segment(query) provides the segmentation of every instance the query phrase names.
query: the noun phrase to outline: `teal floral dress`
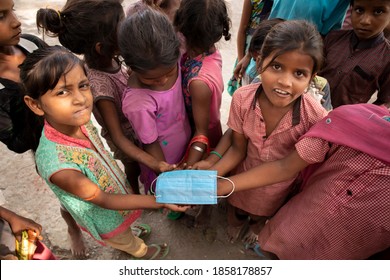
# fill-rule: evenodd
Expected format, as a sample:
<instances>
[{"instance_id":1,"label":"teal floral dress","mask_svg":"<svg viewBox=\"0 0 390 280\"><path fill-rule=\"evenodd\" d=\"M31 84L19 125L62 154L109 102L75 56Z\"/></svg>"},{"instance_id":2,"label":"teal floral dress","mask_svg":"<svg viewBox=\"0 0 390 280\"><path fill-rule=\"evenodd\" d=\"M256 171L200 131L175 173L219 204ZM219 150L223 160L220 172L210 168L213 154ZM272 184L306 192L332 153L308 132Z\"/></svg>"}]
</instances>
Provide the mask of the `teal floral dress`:
<instances>
[{"instance_id":1,"label":"teal floral dress","mask_svg":"<svg viewBox=\"0 0 390 280\"><path fill-rule=\"evenodd\" d=\"M62 205L66 208L81 228L87 232L103 245L105 240L113 237L127 229L141 214L141 210L130 210L122 211L105 209L82 199L61 189L50 181L52 175L62 170L72 169L82 173L99 186L100 189L108 193L117 194L128 194L132 193L130 186L126 179L125 175L111 155L105 148L99 137L97 130L91 122L81 127L82 132L89 138L91 142L73 138L59 132L45 122L39 146L36 152L36 162L39 174L46 182L60 201ZM96 151L91 146L92 143Z\"/></svg>"}]
</instances>

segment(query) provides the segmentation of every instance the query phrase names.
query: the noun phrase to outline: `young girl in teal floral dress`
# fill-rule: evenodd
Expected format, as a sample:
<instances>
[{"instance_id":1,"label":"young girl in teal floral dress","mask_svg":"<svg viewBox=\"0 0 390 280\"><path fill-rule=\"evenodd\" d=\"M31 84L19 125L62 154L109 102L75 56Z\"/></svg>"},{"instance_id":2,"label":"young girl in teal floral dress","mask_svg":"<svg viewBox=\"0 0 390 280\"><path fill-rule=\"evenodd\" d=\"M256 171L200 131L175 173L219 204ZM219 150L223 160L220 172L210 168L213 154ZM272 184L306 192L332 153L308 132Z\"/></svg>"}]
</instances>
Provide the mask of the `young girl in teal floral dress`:
<instances>
[{"instance_id":1,"label":"young girl in teal floral dress","mask_svg":"<svg viewBox=\"0 0 390 280\"><path fill-rule=\"evenodd\" d=\"M65 48L58 46L54 46L35 51L21 64L21 79L24 85L26 92L24 99L29 108L36 114L44 117L45 121L44 127L35 158L39 174L46 182L63 205L81 228L87 232L100 243L105 244L128 253L137 258L152 259L165 257L168 252L168 246L164 244L159 245L153 244L148 246L139 238L133 235L130 225L141 215L141 208L160 208L165 207L175 211L186 210L186 207L156 203L154 196L140 195L133 194L125 175L116 163L109 152L105 149L96 129L91 122L91 115L93 104L92 95L83 62Z\"/></svg>"}]
</instances>

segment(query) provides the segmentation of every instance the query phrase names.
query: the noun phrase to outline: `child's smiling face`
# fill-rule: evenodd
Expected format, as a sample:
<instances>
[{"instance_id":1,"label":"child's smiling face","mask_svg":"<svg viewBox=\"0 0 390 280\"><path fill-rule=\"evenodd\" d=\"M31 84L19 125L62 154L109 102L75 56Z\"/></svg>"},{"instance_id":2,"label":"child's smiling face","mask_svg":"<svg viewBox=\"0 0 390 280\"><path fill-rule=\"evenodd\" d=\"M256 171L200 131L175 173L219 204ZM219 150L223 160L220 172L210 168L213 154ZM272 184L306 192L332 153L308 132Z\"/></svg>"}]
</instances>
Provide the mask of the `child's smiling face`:
<instances>
[{"instance_id":1,"label":"child's smiling face","mask_svg":"<svg viewBox=\"0 0 390 280\"><path fill-rule=\"evenodd\" d=\"M272 61L275 52L261 61L262 67L267 67L261 71L261 77L263 89L267 98L272 105L280 108L289 106L300 96L306 91L313 76L312 70L314 66L314 60L308 55L299 50L294 50L282 54L278 56Z\"/></svg>"},{"instance_id":2,"label":"child's smiling face","mask_svg":"<svg viewBox=\"0 0 390 280\"><path fill-rule=\"evenodd\" d=\"M388 25L390 21L390 0L355 0L352 7L351 20L352 25L355 33L360 40L364 40L372 38L376 36L382 32Z\"/></svg>"}]
</instances>

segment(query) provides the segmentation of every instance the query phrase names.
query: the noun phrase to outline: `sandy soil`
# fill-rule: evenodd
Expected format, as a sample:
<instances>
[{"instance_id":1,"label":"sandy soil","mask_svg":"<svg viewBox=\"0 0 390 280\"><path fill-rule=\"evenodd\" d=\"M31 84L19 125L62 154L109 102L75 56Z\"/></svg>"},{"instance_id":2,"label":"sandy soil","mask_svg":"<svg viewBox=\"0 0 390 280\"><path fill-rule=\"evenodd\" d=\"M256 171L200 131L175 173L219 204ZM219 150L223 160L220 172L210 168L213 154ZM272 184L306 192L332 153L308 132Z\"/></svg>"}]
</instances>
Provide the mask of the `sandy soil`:
<instances>
[{"instance_id":1,"label":"sandy soil","mask_svg":"<svg viewBox=\"0 0 390 280\"><path fill-rule=\"evenodd\" d=\"M41 224L44 229L43 233L45 245L49 246L59 259L73 259L69 247L65 222L61 218L59 210L59 202L41 178L37 175L31 153L18 154L8 151L4 145L0 143L0 150L3 155L0 160L0 203L22 215L32 218ZM183 259L209 259L213 260L222 259L259 259L253 252L245 249L242 241L232 244L227 241L225 212L221 207L213 206L211 228L194 228L192 225L194 210L189 211L185 217L176 221L169 220L161 211L144 211L142 217L135 223L149 223L152 227L152 233L146 242L150 244L165 242L170 245L170 252L167 258L172 260ZM236 54L236 33L238 28L242 6L242 1L227 0L230 10L232 22L232 38L230 42L221 41L218 45L223 56L223 70L225 85L230 77ZM37 34L35 23L35 15L38 8L48 6L59 10L66 1L20 0L14 0L16 11L22 22L23 32ZM128 259L129 255L110 248L101 246L88 235L84 234L89 253L88 258L93 260ZM226 124L231 97L224 91L223 103L221 111L222 115L222 123ZM44 38L50 44L57 44L56 40L52 38ZM134 1L128 0L123 3L125 7Z\"/></svg>"}]
</instances>

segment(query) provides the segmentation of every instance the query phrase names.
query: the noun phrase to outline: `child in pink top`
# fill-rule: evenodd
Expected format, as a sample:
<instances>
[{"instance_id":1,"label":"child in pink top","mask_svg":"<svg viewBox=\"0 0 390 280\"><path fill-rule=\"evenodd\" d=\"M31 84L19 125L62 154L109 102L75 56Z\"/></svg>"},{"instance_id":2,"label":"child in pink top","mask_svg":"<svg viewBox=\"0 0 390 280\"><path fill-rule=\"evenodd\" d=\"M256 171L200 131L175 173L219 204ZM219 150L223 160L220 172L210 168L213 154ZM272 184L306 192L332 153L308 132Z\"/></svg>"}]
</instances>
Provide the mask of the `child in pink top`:
<instances>
[{"instance_id":1,"label":"child in pink top","mask_svg":"<svg viewBox=\"0 0 390 280\"><path fill-rule=\"evenodd\" d=\"M390 239L389 231L390 211L389 203L390 195L390 147L387 142L390 137L390 116L389 103L384 106L365 104L344 105L333 110L299 139L291 153L284 158L258 166L246 172L230 177L235 184L237 191L259 188L292 178L310 164L300 191L287 202L270 220L259 234L259 244L254 248L259 254L269 252L279 259L327 259L331 260L340 259L366 259L372 256L388 258ZM221 195L231 192L231 184L220 181L217 192Z\"/></svg>"},{"instance_id":2,"label":"child in pink top","mask_svg":"<svg viewBox=\"0 0 390 280\"><path fill-rule=\"evenodd\" d=\"M186 156L181 167L190 166L202 159L206 155L209 148L216 146L222 135L222 127L220 121L220 112L222 93L224 88L222 74L222 60L221 55L215 45L223 35L226 40L230 40L230 20L228 16L225 2L222 0L188 0L182 1L175 17L174 24L178 32L184 35L186 42L186 52L181 59L181 63L183 79L183 91L185 103L191 126L193 138L191 142Z\"/></svg>"},{"instance_id":3,"label":"child in pink top","mask_svg":"<svg viewBox=\"0 0 390 280\"><path fill-rule=\"evenodd\" d=\"M304 21L287 21L275 25L267 35L260 54L261 59L259 69L262 79L261 83L253 84L239 88L233 96L228 123L232 131L232 144L223 156L211 169L216 169L219 175L224 175L231 171L238 173L245 171L262 164L282 158L294 149L294 144L308 129L327 114L324 108L307 93L311 81L321 66L322 60L322 40L320 35L313 25ZM250 244L257 240L257 236L267 219L273 215L284 202L291 189L290 186L294 178L261 188L235 193L229 197L228 218L229 225L228 230L229 239L233 242L240 236L245 224L249 222L250 230L242 239Z\"/></svg>"},{"instance_id":4,"label":"child in pink top","mask_svg":"<svg viewBox=\"0 0 390 280\"><path fill-rule=\"evenodd\" d=\"M183 80L183 91L185 103L192 131L192 137L180 167L185 168L190 167L207 156L210 149L215 147L222 136L222 128L220 120L220 112L222 93L224 88L222 74L222 57L215 45L223 36L225 40L229 40L231 36L229 32L231 22L227 12L226 4L224 0L187 0L182 2L175 16L174 25L178 31L184 36L186 44L186 49L181 61ZM210 207L202 206L196 218L196 224L204 224L208 219Z\"/></svg>"},{"instance_id":5,"label":"child in pink top","mask_svg":"<svg viewBox=\"0 0 390 280\"><path fill-rule=\"evenodd\" d=\"M156 158L172 164L178 163L182 159L191 134L190 128L185 110L181 87L181 78L180 69L178 64L180 43L169 20L161 13L150 8L145 8L126 18L121 26L119 33L119 46L125 62L132 70L128 82L128 86L123 95L122 111L132 125L138 138L142 143L145 150ZM141 180L144 184L146 192L157 175L145 166L141 166Z\"/></svg>"}]
</instances>

